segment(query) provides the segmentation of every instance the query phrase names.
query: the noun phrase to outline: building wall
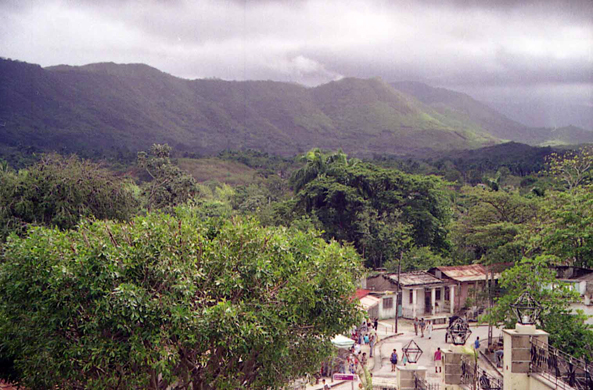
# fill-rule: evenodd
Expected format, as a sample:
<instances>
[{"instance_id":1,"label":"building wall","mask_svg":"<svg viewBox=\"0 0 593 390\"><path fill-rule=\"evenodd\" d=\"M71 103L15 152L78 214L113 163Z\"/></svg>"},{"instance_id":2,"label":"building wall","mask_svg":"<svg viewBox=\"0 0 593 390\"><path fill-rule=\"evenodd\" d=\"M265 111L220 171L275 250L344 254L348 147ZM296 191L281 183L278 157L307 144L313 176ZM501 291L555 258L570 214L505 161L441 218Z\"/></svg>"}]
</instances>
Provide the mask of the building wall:
<instances>
[{"instance_id":1,"label":"building wall","mask_svg":"<svg viewBox=\"0 0 593 390\"><path fill-rule=\"evenodd\" d=\"M403 288L402 305L402 316L405 318L414 318L413 309L414 307L412 303L410 303L410 294L412 289ZM420 318L425 316L425 293L424 288L416 289L416 317Z\"/></svg>"},{"instance_id":2,"label":"building wall","mask_svg":"<svg viewBox=\"0 0 593 390\"><path fill-rule=\"evenodd\" d=\"M384 319L395 318L396 296L395 294L389 294L391 295L386 295L380 296L381 300L381 301L378 307L378 318L380 319ZM391 298L392 298L392 307L390 308L385 308L384 305L384 300Z\"/></svg>"},{"instance_id":3,"label":"building wall","mask_svg":"<svg viewBox=\"0 0 593 390\"><path fill-rule=\"evenodd\" d=\"M369 319L379 318L379 309L381 305L379 304L367 310L367 315Z\"/></svg>"},{"instance_id":4,"label":"building wall","mask_svg":"<svg viewBox=\"0 0 593 390\"><path fill-rule=\"evenodd\" d=\"M473 281L471 282L461 282L461 284L456 287L455 296L456 294L456 310L459 310L465 307L468 298L472 297L473 298L475 294L481 292L485 287L485 281Z\"/></svg>"}]
</instances>

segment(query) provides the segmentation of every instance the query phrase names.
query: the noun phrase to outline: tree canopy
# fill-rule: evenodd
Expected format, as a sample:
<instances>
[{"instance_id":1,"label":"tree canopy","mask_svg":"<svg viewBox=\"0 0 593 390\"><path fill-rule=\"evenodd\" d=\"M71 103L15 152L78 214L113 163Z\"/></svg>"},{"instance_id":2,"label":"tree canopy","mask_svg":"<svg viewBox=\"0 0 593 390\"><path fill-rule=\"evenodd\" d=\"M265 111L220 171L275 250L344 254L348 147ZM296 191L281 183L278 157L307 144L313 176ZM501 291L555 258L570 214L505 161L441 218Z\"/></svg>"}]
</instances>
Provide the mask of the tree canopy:
<instances>
[{"instance_id":1,"label":"tree canopy","mask_svg":"<svg viewBox=\"0 0 593 390\"><path fill-rule=\"evenodd\" d=\"M358 161L354 164L346 162L341 158L326 158L324 167L315 178L303 175L308 178L297 195L297 208L302 214L313 215L320 221L327 237L353 243L358 250L367 260L368 266L381 267L385 261L399 256L399 251L407 248L411 245L419 247L429 247L437 253L448 251L447 226L450 214L449 206L444 193L444 183L436 177L424 177L408 174L392 169L385 169L369 163Z\"/></svg>"},{"instance_id":2,"label":"tree canopy","mask_svg":"<svg viewBox=\"0 0 593 390\"><path fill-rule=\"evenodd\" d=\"M9 237L0 264L0 351L13 361L19 384L31 388L137 388L164 389L168 386L199 389L275 388L318 368L318 364L330 353L330 339L359 321L359 310L352 298L361 270L360 260L354 249L321 239L317 232L283 228L264 228L251 219L212 219L204 221L188 208L178 209L178 217L154 212L126 223L98 221L82 223L76 230L64 231L40 227L32 229L28 238Z\"/></svg>"},{"instance_id":3,"label":"tree canopy","mask_svg":"<svg viewBox=\"0 0 593 390\"><path fill-rule=\"evenodd\" d=\"M138 202L134 195L132 185L118 178L110 172L87 160L82 160L75 156L67 157L54 154L43 156L39 162L26 169L15 172L7 168L0 170L0 243L12 232L23 234L30 225L54 226L63 229L74 228L81 218L93 216L98 219L108 219L125 220L131 217L137 212Z\"/></svg>"}]
</instances>

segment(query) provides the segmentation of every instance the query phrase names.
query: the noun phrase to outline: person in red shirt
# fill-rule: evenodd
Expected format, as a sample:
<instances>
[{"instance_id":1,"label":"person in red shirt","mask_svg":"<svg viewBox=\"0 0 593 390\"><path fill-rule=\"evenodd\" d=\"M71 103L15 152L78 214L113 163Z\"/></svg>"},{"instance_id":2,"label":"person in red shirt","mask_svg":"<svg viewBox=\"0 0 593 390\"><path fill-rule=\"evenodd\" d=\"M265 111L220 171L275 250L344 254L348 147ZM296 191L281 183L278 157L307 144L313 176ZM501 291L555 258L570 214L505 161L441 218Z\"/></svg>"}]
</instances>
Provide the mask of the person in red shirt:
<instances>
[{"instance_id":1,"label":"person in red shirt","mask_svg":"<svg viewBox=\"0 0 593 390\"><path fill-rule=\"evenodd\" d=\"M442 372L442 353L440 347L435 351L434 357L435 365L435 373Z\"/></svg>"}]
</instances>

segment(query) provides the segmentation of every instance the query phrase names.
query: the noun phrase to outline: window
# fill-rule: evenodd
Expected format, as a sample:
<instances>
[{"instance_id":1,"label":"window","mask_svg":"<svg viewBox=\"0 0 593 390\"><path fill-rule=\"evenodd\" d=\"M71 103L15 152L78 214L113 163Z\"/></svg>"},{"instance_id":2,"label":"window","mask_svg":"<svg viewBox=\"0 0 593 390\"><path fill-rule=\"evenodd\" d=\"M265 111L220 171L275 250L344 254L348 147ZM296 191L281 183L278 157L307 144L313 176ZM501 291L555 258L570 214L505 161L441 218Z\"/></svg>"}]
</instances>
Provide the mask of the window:
<instances>
[{"instance_id":1,"label":"window","mask_svg":"<svg viewBox=\"0 0 593 390\"><path fill-rule=\"evenodd\" d=\"M409 303L412 304L413 304L413 290L410 290L409 293Z\"/></svg>"},{"instance_id":2,"label":"window","mask_svg":"<svg viewBox=\"0 0 593 390\"><path fill-rule=\"evenodd\" d=\"M437 289L436 290L436 294L435 299L437 300L441 300L441 289L439 288Z\"/></svg>"},{"instance_id":3,"label":"window","mask_svg":"<svg viewBox=\"0 0 593 390\"><path fill-rule=\"evenodd\" d=\"M389 298L384 298L383 301L383 309L389 309L393 308L393 298L391 297Z\"/></svg>"}]
</instances>

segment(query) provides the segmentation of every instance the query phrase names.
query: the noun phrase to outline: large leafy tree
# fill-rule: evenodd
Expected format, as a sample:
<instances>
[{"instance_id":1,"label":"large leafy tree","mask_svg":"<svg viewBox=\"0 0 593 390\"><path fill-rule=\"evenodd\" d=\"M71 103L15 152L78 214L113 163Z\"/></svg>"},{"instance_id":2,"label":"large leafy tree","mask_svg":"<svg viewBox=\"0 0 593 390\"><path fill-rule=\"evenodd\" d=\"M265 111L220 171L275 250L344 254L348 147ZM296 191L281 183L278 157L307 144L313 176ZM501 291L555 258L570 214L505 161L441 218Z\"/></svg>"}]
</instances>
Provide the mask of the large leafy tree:
<instances>
[{"instance_id":1,"label":"large leafy tree","mask_svg":"<svg viewBox=\"0 0 593 390\"><path fill-rule=\"evenodd\" d=\"M16 172L6 169L0 170L0 242L4 240L12 231L22 235L30 225L54 226L63 229L74 228L81 218L93 216L99 219L112 219L125 220L131 217L137 211L138 203L131 183L127 183L96 164L73 156L67 158L54 154L43 156L39 162L25 170Z\"/></svg>"},{"instance_id":2,"label":"large leafy tree","mask_svg":"<svg viewBox=\"0 0 593 390\"><path fill-rule=\"evenodd\" d=\"M420 247L430 246L435 252L445 252L450 248L447 239L447 227L449 216L449 208L444 193L442 180L434 177L422 177L357 161L355 164L340 162L330 163L321 174L310 180L297 194L298 201L297 208L304 214L314 215L322 225L327 237L354 243L359 252L365 256L369 265L376 267L382 266L384 261L399 255L400 251L412 245Z\"/></svg>"},{"instance_id":3,"label":"large leafy tree","mask_svg":"<svg viewBox=\"0 0 593 390\"><path fill-rule=\"evenodd\" d=\"M574 188L592 183L593 175L593 146L587 146L575 151L569 151L563 154L553 153L548 157L548 170L554 178L565 186L569 191Z\"/></svg>"},{"instance_id":4,"label":"large leafy tree","mask_svg":"<svg viewBox=\"0 0 593 390\"><path fill-rule=\"evenodd\" d=\"M552 179L561 185L561 189L547 191L546 195L541 202L542 207L537 220L526 233L530 255L544 254L556 256L559 262L566 264L584 267L593 267L593 184L591 180L591 174L593 170L593 152L591 148L585 148L579 151L567 153L563 155L553 154L549 160L549 175Z\"/></svg>"},{"instance_id":5,"label":"large leafy tree","mask_svg":"<svg viewBox=\"0 0 593 390\"><path fill-rule=\"evenodd\" d=\"M529 243L530 254L537 254L541 253L556 256L558 262L560 263L582 267L593 267L593 187L576 187L566 192L550 191L547 196L542 202L542 207L537 223L533 225L530 230L526 231L526 239Z\"/></svg>"},{"instance_id":6,"label":"large leafy tree","mask_svg":"<svg viewBox=\"0 0 593 390\"><path fill-rule=\"evenodd\" d=\"M496 263L520 260L524 251L524 243L520 236L526 229L527 225L535 220L539 209L539 203L534 199L523 196L518 191L510 190L494 190L483 187L463 187L458 198L456 219L452 226L452 240L456 246L458 258L468 261L480 260L489 263Z\"/></svg>"},{"instance_id":7,"label":"large leafy tree","mask_svg":"<svg viewBox=\"0 0 593 390\"><path fill-rule=\"evenodd\" d=\"M320 362L331 353L331 337L347 329L360 318L358 308L351 298L361 273L360 260L354 249L321 239L316 232L264 227L249 219L224 219L206 220L180 208L178 217L165 214L149 214L127 223L103 222L84 223L76 230L64 232L45 228L34 228L27 239L13 237L8 240L0 265L0 351L12 360L20 383L29 388L135 388L164 389L168 387L201 389L278 388L294 378L317 369Z\"/></svg>"}]
</instances>

